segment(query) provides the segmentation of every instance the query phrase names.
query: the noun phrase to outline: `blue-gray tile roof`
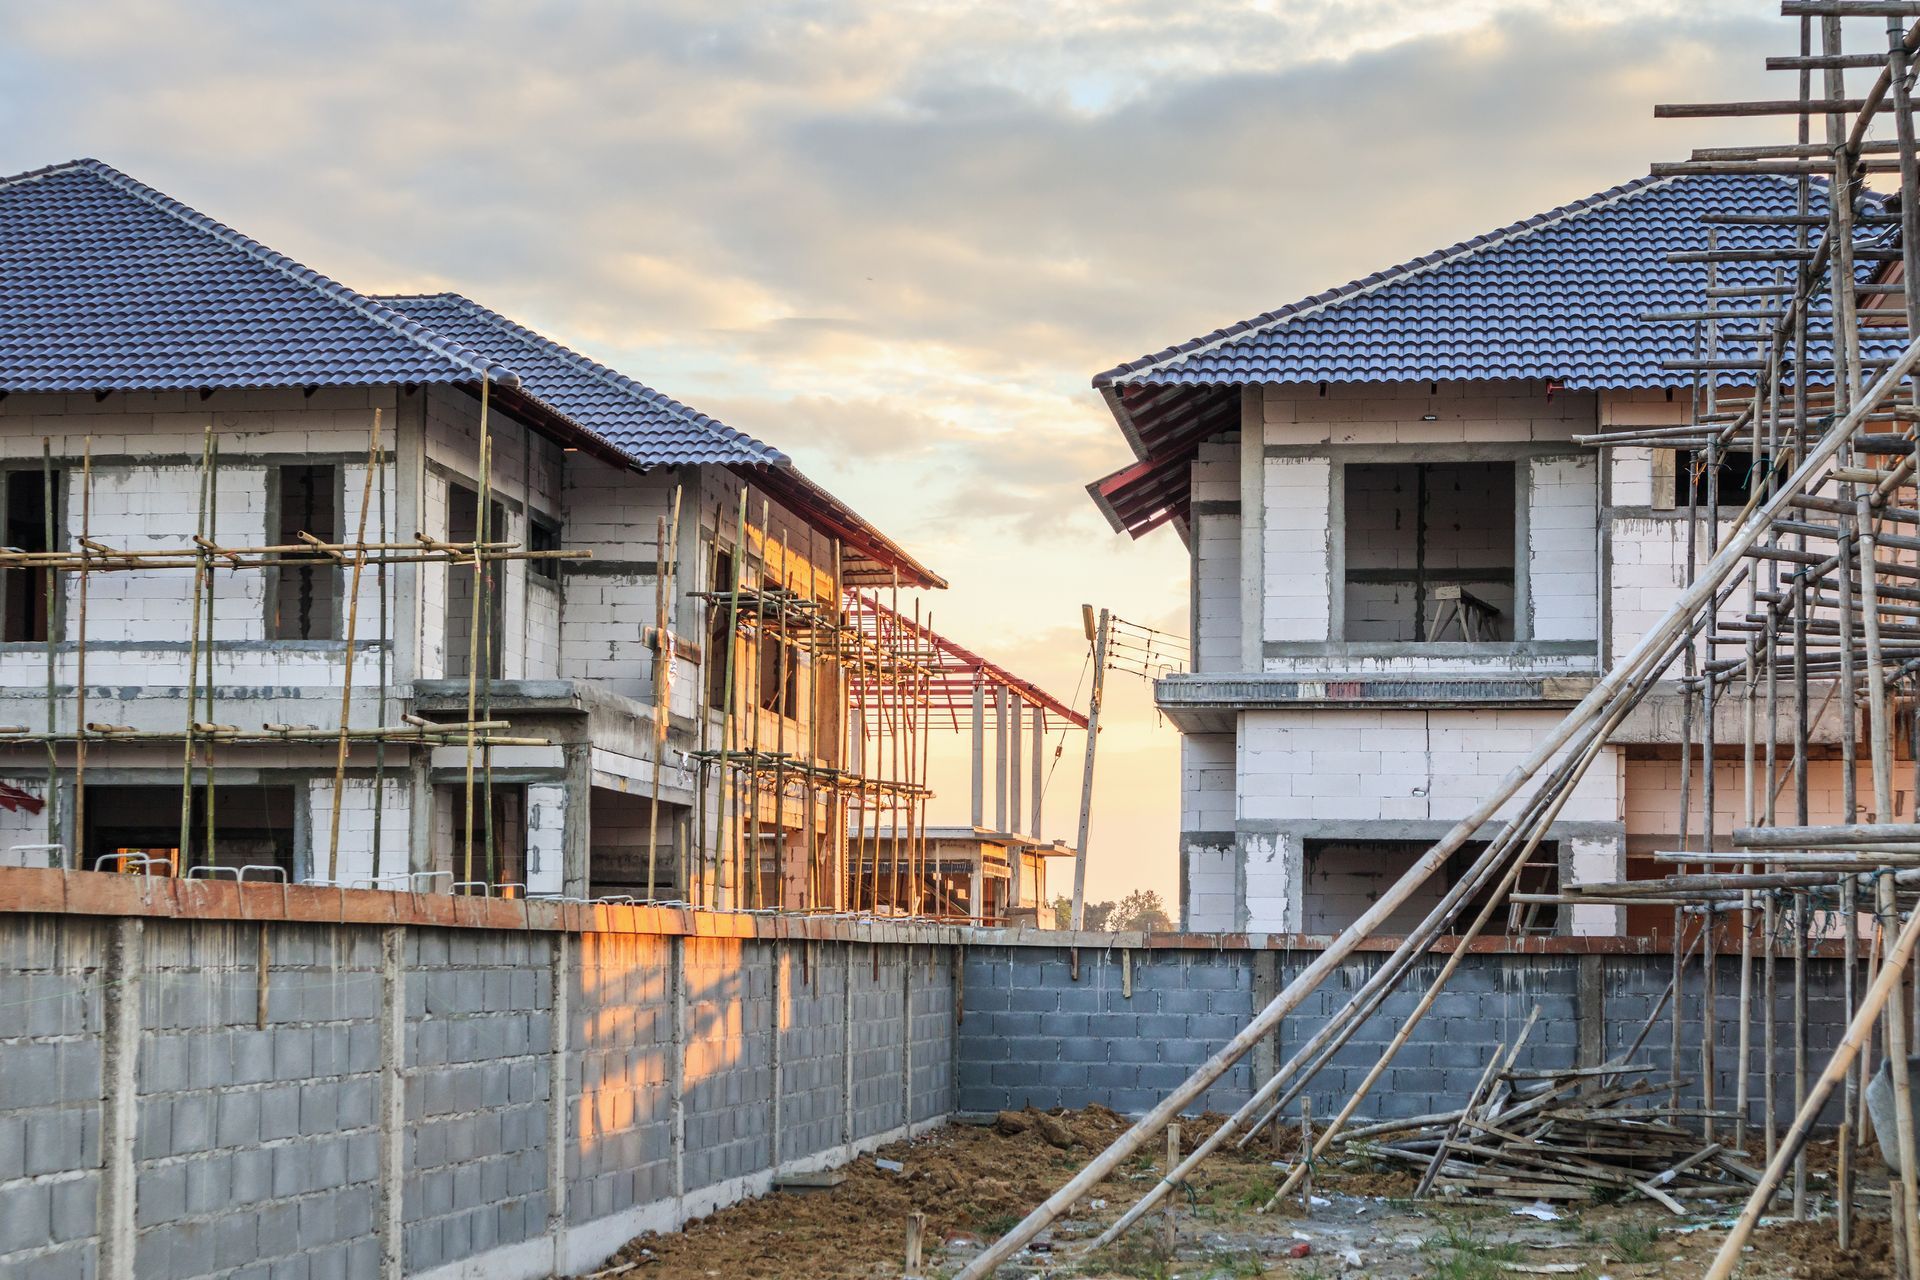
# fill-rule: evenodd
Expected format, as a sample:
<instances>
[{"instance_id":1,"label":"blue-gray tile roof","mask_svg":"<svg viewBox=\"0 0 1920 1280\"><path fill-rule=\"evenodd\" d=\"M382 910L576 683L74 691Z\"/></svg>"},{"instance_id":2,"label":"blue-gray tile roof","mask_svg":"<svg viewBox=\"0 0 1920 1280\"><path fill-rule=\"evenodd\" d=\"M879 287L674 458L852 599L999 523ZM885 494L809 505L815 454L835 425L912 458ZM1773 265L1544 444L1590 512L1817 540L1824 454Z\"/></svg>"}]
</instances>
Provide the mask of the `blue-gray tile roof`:
<instances>
[{"instance_id":1,"label":"blue-gray tile roof","mask_svg":"<svg viewBox=\"0 0 1920 1280\"><path fill-rule=\"evenodd\" d=\"M405 316L515 371L521 379L522 389L578 425L600 436L643 465L732 464L783 466L790 462L786 454L455 293L419 296L384 296L378 300Z\"/></svg>"},{"instance_id":2,"label":"blue-gray tile roof","mask_svg":"<svg viewBox=\"0 0 1920 1280\"><path fill-rule=\"evenodd\" d=\"M1661 363L1689 356L1693 325L1640 320L1645 311L1697 308L1705 298L1706 266L1667 262L1670 251L1707 248L1707 228L1699 219L1707 211L1793 212L1795 184L1775 177L1714 175L1639 179L1432 253L1101 373L1094 386L1215 386L1275 382L1373 382L1546 378L1577 390L1669 387L1685 381ZM1779 228L1725 226L1717 234L1721 248L1789 244ZM1721 266L1722 282L1770 280L1772 263Z\"/></svg>"},{"instance_id":3,"label":"blue-gray tile roof","mask_svg":"<svg viewBox=\"0 0 1920 1280\"><path fill-rule=\"evenodd\" d=\"M394 383L474 383L485 377L511 386L511 371L95 160L82 159L0 180L0 392L47 392L161 390Z\"/></svg>"}]
</instances>

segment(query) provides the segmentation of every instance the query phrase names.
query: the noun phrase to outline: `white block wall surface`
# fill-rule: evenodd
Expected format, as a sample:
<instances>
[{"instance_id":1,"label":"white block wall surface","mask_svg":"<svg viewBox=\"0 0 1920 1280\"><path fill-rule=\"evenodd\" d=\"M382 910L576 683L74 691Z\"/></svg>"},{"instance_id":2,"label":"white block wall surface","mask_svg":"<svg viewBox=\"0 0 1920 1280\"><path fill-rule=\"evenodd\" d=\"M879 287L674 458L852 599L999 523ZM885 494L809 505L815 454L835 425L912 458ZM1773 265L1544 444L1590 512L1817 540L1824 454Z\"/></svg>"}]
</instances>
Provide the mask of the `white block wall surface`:
<instances>
[{"instance_id":1,"label":"white block wall surface","mask_svg":"<svg viewBox=\"0 0 1920 1280\"><path fill-rule=\"evenodd\" d=\"M376 787L372 779L348 776L341 797L340 829L335 879L346 883L371 878L377 874L395 874L409 870L409 789L403 773L390 773L378 795L380 825L377 865L375 854ZM333 778L320 776L306 788L311 839L307 875L325 878L332 840Z\"/></svg>"},{"instance_id":2,"label":"white block wall surface","mask_svg":"<svg viewBox=\"0 0 1920 1280\"><path fill-rule=\"evenodd\" d=\"M51 865L48 849L29 847L46 844L48 832L48 810L44 805L40 813L34 814L22 809L0 808L0 866L19 866L44 867ZM43 801L47 800L48 790L45 777L3 777L1 781ZM63 856L63 862L72 860Z\"/></svg>"},{"instance_id":3,"label":"white block wall surface","mask_svg":"<svg viewBox=\"0 0 1920 1280\"><path fill-rule=\"evenodd\" d=\"M1232 832L1236 818L1235 773L1235 736L1227 734L1183 734L1181 739L1182 799L1181 829L1185 831Z\"/></svg>"},{"instance_id":4,"label":"white block wall surface","mask_svg":"<svg viewBox=\"0 0 1920 1280\"><path fill-rule=\"evenodd\" d=\"M1264 465L1265 508L1263 541L1264 607L1262 634L1266 641L1326 641L1330 635L1330 532L1331 463L1326 458L1267 458Z\"/></svg>"},{"instance_id":5,"label":"white block wall surface","mask_svg":"<svg viewBox=\"0 0 1920 1280\"><path fill-rule=\"evenodd\" d=\"M527 891L532 894L561 892L563 887L564 835L566 804L566 790L563 786L530 784L526 789L526 869Z\"/></svg>"},{"instance_id":6,"label":"white block wall surface","mask_svg":"<svg viewBox=\"0 0 1920 1280\"><path fill-rule=\"evenodd\" d=\"M1299 867L1300 849L1297 842L1283 834L1250 834L1242 838L1241 849L1244 863L1245 907L1245 928L1251 930L1288 931L1299 927L1299 915L1295 903L1300 887Z\"/></svg>"},{"instance_id":7,"label":"white block wall surface","mask_svg":"<svg viewBox=\"0 0 1920 1280\"><path fill-rule=\"evenodd\" d=\"M1566 882L1572 884L1604 882L1624 878L1626 871L1623 845L1617 840L1575 838L1569 842L1570 847L1565 864ZM1607 936L1619 934L1624 928L1624 908L1595 905L1577 905L1563 910L1569 913L1569 932L1576 936Z\"/></svg>"},{"instance_id":8,"label":"white block wall surface","mask_svg":"<svg viewBox=\"0 0 1920 1280\"><path fill-rule=\"evenodd\" d=\"M1532 638L1547 641L1597 641L1599 603L1597 457L1591 453L1572 456L1534 459L1529 463L1528 504L1528 583Z\"/></svg>"},{"instance_id":9,"label":"white block wall surface","mask_svg":"<svg viewBox=\"0 0 1920 1280\"><path fill-rule=\"evenodd\" d=\"M1610 631L1609 652L1613 660L1622 655L1663 617L1687 587L1687 521L1683 518L1651 516L1616 516L1609 525L1610 578L1608 596ZM1719 612L1723 619L1738 621L1747 611L1745 590L1736 591ZM1698 564L1706 562L1704 528L1696 553ZM1722 521L1723 536L1735 527L1732 521Z\"/></svg>"},{"instance_id":10,"label":"white block wall surface","mask_svg":"<svg viewBox=\"0 0 1920 1280\"><path fill-rule=\"evenodd\" d=\"M1226 932L1238 929L1240 907L1236 865L1239 855L1233 843L1187 841L1183 850L1187 888L1185 929L1197 932Z\"/></svg>"},{"instance_id":11,"label":"white block wall surface","mask_svg":"<svg viewBox=\"0 0 1920 1280\"><path fill-rule=\"evenodd\" d=\"M1507 442L1570 441L1575 432L1592 430L1599 405L1592 393L1551 392L1541 381L1498 381L1385 386L1378 384L1337 384L1265 387L1263 406L1267 445L1425 444Z\"/></svg>"},{"instance_id":12,"label":"white block wall surface","mask_svg":"<svg viewBox=\"0 0 1920 1280\"><path fill-rule=\"evenodd\" d=\"M1243 713L1237 777L1241 818L1252 821L1457 820L1472 811L1561 719L1559 710L1381 710L1250 711ZM1561 814L1561 821L1614 823L1622 820L1618 752L1609 747L1581 780ZM1523 801L1524 793L1501 808L1496 818L1511 818Z\"/></svg>"},{"instance_id":13,"label":"white block wall surface","mask_svg":"<svg viewBox=\"0 0 1920 1280\"><path fill-rule=\"evenodd\" d=\"M1208 511L1197 505L1193 519L1194 571L1193 666L1197 672L1221 672L1239 670L1242 656L1241 589L1241 521L1237 510L1239 498L1238 442L1211 442L1202 445L1191 472L1193 503L1234 503L1234 511Z\"/></svg>"}]
</instances>

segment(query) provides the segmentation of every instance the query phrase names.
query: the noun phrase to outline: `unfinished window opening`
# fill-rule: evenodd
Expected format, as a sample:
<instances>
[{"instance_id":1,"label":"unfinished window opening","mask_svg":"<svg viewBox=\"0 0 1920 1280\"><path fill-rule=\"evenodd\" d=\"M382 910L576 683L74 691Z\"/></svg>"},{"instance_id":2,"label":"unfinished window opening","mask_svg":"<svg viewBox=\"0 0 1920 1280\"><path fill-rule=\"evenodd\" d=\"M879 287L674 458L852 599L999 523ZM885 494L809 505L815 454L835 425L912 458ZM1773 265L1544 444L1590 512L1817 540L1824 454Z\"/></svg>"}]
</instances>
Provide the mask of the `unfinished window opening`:
<instances>
[{"instance_id":1,"label":"unfinished window opening","mask_svg":"<svg viewBox=\"0 0 1920 1280\"><path fill-rule=\"evenodd\" d=\"M559 550L561 544L559 528L552 522L536 517L529 522L528 550L538 553L551 553ZM528 561L530 574L534 579L550 583L558 581L561 560L554 558L536 558Z\"/></svg>"},{"instance_id":2,"label":"unfinished window opening","mask_svg":"<svg viewBox=\"0 0 1920 1280\"><path fill-rule=\"evenodd\" d=\"M64 542L57 524L62 473L20 469L7 472L4 498L7 547L22 551L39 552L53 550ZM54 577L51 570L42 568L5 570L4 639L9 642L43 642L48 638L50 621L48 593Z\"/></svg>"},{"instance_id":3,"label":"unfinished window opening","mask_svg":"<svg viewBox=\"0 0 1920 1280\"><path fill-rule=\"evenodd\" d=\"M448 567L446 626L447 646L445 666L447 678L466 678L473 669L472 660L477 655L479 673L486 679L499 679L502 671L503 621L500 562L484 562L477 571L485 576L486 617L476 647L473 627L477 570L470 561ZM477 518L479 498L476 490L456 484L448 484L448 542L467 543L479 540ZM504 507L499 502L489 502L486 541L501 541L506 527Z\"/></svg>"},{"instance_id":4,"label":"unfinished window opening","mask_svg":"<svg viewBox=\"0 0 1920 1280\"><path fill-rule=\"evenodd\" d=\"M204 786L192 791L189 814L190 847L184 858L180 849L182 790L177 786L88 785L84 866L91 870L102 857L120 856L128 861L120 865L127 871L149 865L133 861L139 857L162 859L168 867L151 866L152 872L182 875L193 865L213 865L238 871L247 866L278 867L291 881L296 875L294 823L297 796L293 786L216 785L211 801ZM214 830L211 852L206 846L208 804L213 806ZM247 878L269 878L252 871Z\"/></svg>"},{"instance_id":5,"label":"unfinished window opening","mask_svg":"<svg viewBox=\"0 0 1920 1280\"><path fill-rule=\"evenodd\" d=\"M1722 452L1718 468L1717 485L1718 505L1723 516L1732 516L1750 500L1756 483L1764 484L1766 460L1763 456L1757 467L1753 452L1728 450ZM1673 500L1675 509L1686 510L1692 499L1703 510L1708 506L1710 492L1709 481L1710 473L1704 451L1678 452L1673 472Z\"/></svg>"},{"instance_id":6,"label":"unfinished window opening","mask_svg":"<svg viewBox=\"0 0 1920 1280\"><path fill-rule=\"evenodd\" d=\"M1308 840L1304 845L1305 867L1302 920L1307 933L1336 934L1360 916L1431 847L1428 842L1413 840ZM1466 844L1375 931L1388 936L1403 936L1416 928L1449 890L1465 878L1473 861L1485 850L1485 844ZM1557 845L1543 841L1535 850L1515 885L1515 893L1556 894L1559 884ZM1529 934L1554 934L1559 926L1558 907L1549 903L1519 907L1520 925ZM1492 886L1484 886L1469 897L1443 931L1452 937L1464 932L1492 896ZM1510 904L1503 904L1488 922L1488 933L1510 932Z\"/></svg>"},{"instance_id":7,"label":"unfinished window opening","mask_svg":"<svg viewBox=\"0 0 1920 1280\"><path fill-rule=\"evenodd\" d=\"M708 704L717 710L726 709L729 646L728 625L730 610L725 598L732 588L733 560L731 551L716 549L711 560L710 590L716 598L709 604L706 651L705 655Z\"/></svg>"},{"instance_id":8,"label":"unfinished window opening","mask_svg":"<svg viewBox=\"0 0 1920 1280\"><path fill-rule=\"evenodd\" d=\"M486 789L476 784L473 792L472 833L472 878L497 886L513 886L512 894L524 894L526 879L525 785L496 783L492 786L490 808ZM457 880L468 879L466 861L468 820L466 788L462 785L449 785L451 808L451 867ZM491 840L491 863L487 851Z\"/></svg>"},{"instance_id":9,"label":"unfinished window opening","mask_svg":"<svg viewBox=\"0 0 1920 1280\"><path fill-rule=\"evenodd\" d=\"M336 563L323 554L310 552L278 553L269 598L268 638L278 640L338 639L340 575ZM339 543L338 507L339 471L331 465L301 465L276 468L272 492L276 513L275 544L285 546L303 543L305 534L327 543Z\"/></svg>"},{"instance_id":10,"label":"unfinished window opening","mask_svg":"<svg viewBox=\"0 0 1920 1280\"><path fill-rule=\"evenodd\" d=\"M797 719L800 705L799 684L801 676L796 647L785 639L763 630L758 644L759 654L758 706L789 719Z\"/></svg>"},{"instance_id":11,"label":"unfinished window opening","mask_svg":"<svg viewBox=\"0 0 1920 1280\"><path fill-rule=\"evenodd\" d=\"M1517 536L1514 463L1500 462L1357 464L1345 466L1345 640L1376 642L1506 642L1514 640L1514 586Z\"/></svg>"}]
</instances>

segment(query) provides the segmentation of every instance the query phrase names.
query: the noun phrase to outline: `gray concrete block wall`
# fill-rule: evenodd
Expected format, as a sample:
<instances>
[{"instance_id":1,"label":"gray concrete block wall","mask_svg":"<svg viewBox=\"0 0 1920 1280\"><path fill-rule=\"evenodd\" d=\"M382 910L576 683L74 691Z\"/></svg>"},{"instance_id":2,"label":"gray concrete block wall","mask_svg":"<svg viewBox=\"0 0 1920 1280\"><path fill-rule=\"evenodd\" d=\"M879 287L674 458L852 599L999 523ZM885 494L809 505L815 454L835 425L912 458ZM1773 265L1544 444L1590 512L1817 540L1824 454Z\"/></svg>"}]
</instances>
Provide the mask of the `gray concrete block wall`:
<instances>
[{"instance_id":1,"label":"gray concrete block wall","mask_svg":"<svg viewBox=\"0 0 1920 1280\"><path fill-rule=\"evenodd\" d=\"M889 1131L907 1123L902 1074L905 1064L905 1016L902 984L906 961L900 947L854 944L851 957L852 1048L853 1052L852 1106L854 1138Z\"/></svg>"},{"instance_id":2,"label":"gray concrete block wall","mask_svg":"<svg viewBox=\"0 0 1920 1280\"><path fill-rule=\"evenodd\" d=\"M782 1168L828 1166L905 1132L905 1116L936 1123L952 1108L954 975L948 946L476 929L13 915L0 918L0 1275L201 1280L472 1274L530 1278L589 1269L629 1237L768 1189L774 1175L776 1114ZM261 930L267 938L265 1019L260 1002Z\"/></svg>"},{"instance_id":3,"label":"gray concrete block wall","mask_svg":"<svg viewBox=\"0 0 1920 1280\"><path fill-rule=\"evenodd\" d=\"M352 1276L376 1270L375 1218L378 1195L378 1013L381 1003L381 957L378 933L313 925L275 926L267 937L264 1020L261 1016L261 926L207 921L187 932L147 930L139 1012L142 1037L135 1074L138 1102L133 1156L137 1183L135 1269L143 1277L221 1276L246 1267L263 1276Z\"/></svg>"},{"instance_id":4,"label":"gray concrete block wall","mask_svg":"<svg viewBox=\"0 0 1920 1280\"><path fill-rule=\"evenodd\" d=\"M1005 1108L1107 1105L1132 1114L1146 1111L1244 1026L1253 1013L1253 951L1135 951L1131 998L1124 993L1119 954L1082 951L1077 983L1063 948L973 947L966 952L964 1014L958 1037L958 1111L975 1114ZM1582 1065L1582 1015L1602 1018L1590 1035L1588 1054L1610 1057L1622 1053L1665 990L1672 971L1667 957L1476 954L1465 959L1360 1109L1368 1117L1402 1117L1457 1107L1474 1086L1498 1045L1511 1045L1535 1007L1541 1011L1516 1061L1529 1069ZM1332 1114L1358 1088L1433 981L1445 957L1431 957L1413 966L1403 983L1333 1056L1308 1089L1316 1115ZM1283 1063L1353 998L1386 957L1362 952L1343 964L1285 1020L1271 1050L1272 1062ZM1810 961L1810 1059L1822 1063L1845 1029L1838 961ZM1736 1089L1738 958L1722 957L1718 970L1717 1107L1731 1110ZM1685 1090L1689 1105L1699 1105L1701 978L1696 962L1682 985L1683 1037L1681 1075L1696 1081ZM1231 1110L1249 1095L1252 1063L1244 1058L1193 1110ZM1790 993L1783 961L1774 1071L1789 1080L1792 1062ZM1634 1060L1653 1063L1665 1079L1671 1034L1664 1014ZM1276 989L1301 973L1316 952L1275 952ZM1759 1116L1759 1018L1755 1018L1751 1056L1756 1068L1752 1113ZM1781 1087L1776 1107L1783 1118L1791 1116L1790 1088Z\"/></svg>"},{"instance_id":5,"label":"gray concrete block wall","mask_svg":"<svg viewBox=\"0 0 1920 1280\"><path fill-rule=\"evenodd\" d=\"M909 947L906 963L911 967L911 1119L916 1125L954 1112L955 1108L955 991L952 949L943 947Z\"/></svg>"},{"instance_id":6,"label":"gray concrete block wall","mask_svg":"<svg viewBox=\"0 0 1920 1280\"><path fill-rule=\"evenodd\" d=\"M1148 1110L1247 1023L1252 1013L1252 953L1160 951L1134 953L1130 991L1119 952L1082 950L1077 982L1064 949L1023 948L969 948L965 976L965 1014L958 1038L960 1111L990 1111L1004 1108L1078 1106L1096 1101L1126 1113ZM1250 1063L1241 1062L1204 1096L1202 1109L1229 1109L1250 1093Z\"/></svg>"},{"instance_id":7,"label":"gray concrete block wall","mask_svg":"<svg viewBox=\"0 0 1920 1280\"><path fill-rule=\"evenodd\" d=\"M774 957L772 944L717 938L688 939L684 963L687 1015L684 1091L686 1112L685 1166L686 1188L694 1190L767 1169L771 1166L773 979Z\"/></svg>"},{"instance_id":8,"label":"gray concrete block wall","mask_svg":"<svg viewBox=\"0 0 1920 1280\"><path fill-rule=\"evenodd\" d=\"M672 941L661 936L603 933L582 935L571 974L568 1083L567 1218L580 1224L674 1196L669 1085L673 1049L670 977Z\"/></svg>"},{"instance_id":9,"label":"gray concrete block wall","mask_svg":"<svg viewBox=\"0 0 1920 1280\"><path fill-rule=\"evenodd\" d=\"M803 944L791 952L780 997L782 1010L781 1055L781 1157L785 1160L813 1157L847 1141L843 1101L847 966L844 962L845 945Z\"/></svg>"},{"instance_id":10,"label":"gray concrete block wall","mask_svg":"<svg viewBox=\"0 0 1920 1280\"><path fill-rule=\"evenodd\" d=\"M420 1271L545 1235L550 1208L547 1165L549 1081L547 1057L553 1043L550 940L546 935L497 931L419 929L408 932L406 951L405 1178L402 1196L407 1271Z\"/></svg>"},{"instance_id":11,"label":"gray concrete block wall","mask_svg":"<svg viewBox=\"0 0 1920 1280\"><path fill-rule=\"evenodd\" d=\"M106 944L106 922L28 916L0 930L0 1275L59 1280L95 1276L99 1249L97 1209L101 1185L102 1008L99 980Z\"/></svg>"}]
</instances>

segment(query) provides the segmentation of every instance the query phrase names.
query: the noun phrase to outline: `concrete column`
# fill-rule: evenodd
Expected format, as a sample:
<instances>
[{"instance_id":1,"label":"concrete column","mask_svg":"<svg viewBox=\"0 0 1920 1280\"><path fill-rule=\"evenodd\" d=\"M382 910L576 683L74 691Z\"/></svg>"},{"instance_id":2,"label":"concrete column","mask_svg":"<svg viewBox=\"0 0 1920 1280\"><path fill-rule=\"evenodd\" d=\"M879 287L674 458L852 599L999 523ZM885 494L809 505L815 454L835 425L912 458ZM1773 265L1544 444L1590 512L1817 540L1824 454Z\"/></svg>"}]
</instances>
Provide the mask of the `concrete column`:
<instances>
[{"instance_id":1,"label":"concrete column","mask_svg":"<svg viewBox=\"0 0 1920 1280\"><path fill-rule=\"evenodd\" d=\"M913 1121L912 1088L913 1057L912 1052L912 977L914 945L908 942L900 950L902 974L902 1068L901 1091L903 1103L903 1124L910 1133Z\"/></svg>"},{"instance_id":2,"label":"concrete column","mask_svg":"<svg viewBox=\"0 0 1920 1280\"><path fill-rule=\"evenodd\" d=\"M1009 731L1009 752L1008 767L1009 791L1008 830L1018 830L1022 825L1023 810L1022 795L1023 771L1022 769L1024 709L1019 699L1010 697L1008 703L1010 712Z\"/></svg>"},{"instance_id":3,"label":"concrete column","mask_svg":"<svg viewBox=\"0 0 1920 1280\"><path fill-rule=\"evenodd\" d=\"M590 869L590 826L591 748L588 742L566 744L562 747L566 790L562 837L562 893L572 897L586 897L589 893Z\"/></svg>"},{"instance_id":4,"label":"concrete column","mask_svg":"<svg viewBox=\"0 0 1920 1280\"><path fill-rule=\"evenodd\" d=\"M1606 1061L1605 1020L1604 956L1597 954L1579 956L1577 962L1576 1049L1576 1067L1599 1067Z\"/></svg>"},{"instance_id":5,"label":"concrete column","mask_svg":"<svg viewBox=\"0 0 1920 1280\"><path fill-rule=\"evenodd\" d=\"M841 1056L842 1070L841 1088L842 1140L848 1160L852 1158L855 1139L853 1102L854 1068L854 943L848 942L843 946L843 1015Z\"/></svg>"},{"instance_id":6,"label":"concrete column","mask_svg":"<svg viewBox=\"0 0 1920 1280\"><path fill-rule=\"evenodd\" d=\"M971 771L971 825L978 829L984 824L985 808L985 682L976 676L972 692Z\"/></svg>"},{"instance_id":7,"label":"concrete column","mask_svg":"<svg viewBox=\"0 0 1920 1280\"><path fill-rule=\"evenodd\" d=\"M1240 662L1242 671L1255 672L1263 669L1265 456L1264 421L1264 391L1258 384L1242 388L1239 454L1241 537L1241 631Z\"/></svg>"},{"instance_id":8,"label":"concrete column","mask_svg":"<svg viewBox=\"0 0 1920 1280\"><path fill-rule=\"evenodd\" d=\"M782 1161L783 1111L783 1066L782 1037L786 994L791 976L791 957L789 949L781 942L775 941L772 1004L770 1019L770 1069L771 1083L770 1112L770 1168L777 1173Z\"/></svg>"},{"instance_id":9,"label":"concrete column","mask_svg":"<svg viewBox=\"0 0 1920 1280\"><path fill-rule=\"evenodd\" d=\"M1032 709L1031 783L1030 790L1031 817L1028 832L1036 842L1043 840L1044 747L1046 740L1045 712L1043 708L1036 705Z\"/></svg>"},{"instance_id":10,"label":"concrete column","mask_svg":"<svg viewBox=\"0 0 1920 1280\"><path fill-rule=\"evenodd\" d=\"M405 1095L404 1090L405 1015L404 962L406 928L394 925L381 931L381 1001L379 1017L379 1195L377 1233L380 1243L380 1280L400 1280L404 1272Z\"/></svg>"},{"instance_id":11,"label":"concrete column","mask_svg":"<svg viewBox=\"0 0 1920 1280\"><path fill-rule=\"evenodd\" d=\"M390 507L390 536L397 541L411 538L414 531L424 530L424 429L426 392L423 388L408 392L402 389L398 394L392 425L394 457L388 472L394 491ZM420 676L420 654L423 628L422 595L423 564L405 562L392 568L393 606L389 618L394 653L389 678L402 688Z\"/></svg>"},{"instance_id":12,"label":"concrete column","mask_svg":"<svg viewBox=\"0 0 1920 1280\"><path fill-rule=\"evenodd\" d=\"M137 1066L141 1028L144 963L144 918L130 917L115 920L101 977L103 1010L101 1135L103 1166L99 1200L99 1274L106 1280L132 1280L137 1239L135 1146L137 1129Z\"/></svg>"},{"instance_id":13,"label":"concrete column","mask_svg":"<svg viewBox=\"0 0 1920 1280\"><path fill-rule=\"evenodd\" d=\"M571 1112L567 1078L567 1064L571 1041L572 935L561 931L553 936L550 981L549 1109L548 1124L549 1234L554 1241L556 1272L565 1272L570 1266L566 1251L568 1199L567 1156L573 1141L567 1127Z\"/></svg>"},{"instance_id":14,"label":"concrete column","mask_svg":"<svg viewBox=\"0 0 1920 1280\"><path fill-rule=\"evenodd\" d=\"M1009 701L1008 692L1003 686L994 688L996 747L995 786L995 831L1009 831L1008 792L1008 752L1009 740L1008 707Z\"/></svg>"},{"instance_id":15,"label":"concrete column","mask_svg":"<svg viewBox=\"0 0 1920 1280\"><path fill-rule=\"evenodd\" d=\"M412 749L406 767L406 784L408 791L408 868L411 873L434 870L433 828L434 808L429 769L430 749Z\"/></svg>"},{"instance_id":16,"label":"concrete column","mask_svg":"<svg viewBox=\"0 0 1920 1280\"><path fill-rule=\"evenodd\" d=\"M671 1191L675 1201L673 1223L676 1228L686 1219L686 1197L685 1162L686 1128L685 1105L686 1038L689 1013L685 972L687 939L683 936L674 936L670 942L669 975L670 1025L669 1078L668 1082Z\"/></svg>"},{"instance_id":17,"label":"concrete column","mask_svg":"<svg viewBox=\"0 0 1920 1280\"><path fill-rule=\"evenodd\" d=\"M1251 989L1253 1010L1262 1009L1276 997L1280 989L1278 953L1262 948L1251 953L1252 968ZM1253 1048L1251 1056L1251 1074L1254 1087L1258 1088L1278 1070L1280 1029L1277 1024L1272 1034L1261 1039Z\"/></svg>"}]
</instances>

